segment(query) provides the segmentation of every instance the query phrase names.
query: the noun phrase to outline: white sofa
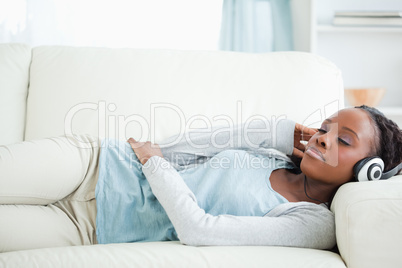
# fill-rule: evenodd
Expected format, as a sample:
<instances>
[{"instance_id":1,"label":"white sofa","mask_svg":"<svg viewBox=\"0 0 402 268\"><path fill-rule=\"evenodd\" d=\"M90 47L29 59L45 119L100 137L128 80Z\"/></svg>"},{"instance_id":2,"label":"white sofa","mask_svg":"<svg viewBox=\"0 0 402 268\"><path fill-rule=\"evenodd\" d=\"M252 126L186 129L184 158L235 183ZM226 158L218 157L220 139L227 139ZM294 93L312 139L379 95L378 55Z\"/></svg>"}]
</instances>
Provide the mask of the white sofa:
<instances>
[{"instance_id":1,"label":"white sofa","mask_svg":"<svg viewBox=\"0 0 402 268\"><path fill-rule=\"evenodd\" d=\"M67 134L87 133L91 135L124 139L131 136L139 140L149 140L157 142L184 129L205 128L209 122L214 125L245 122L253 116L284 116L306 125L315 126L326 117L343 107L343 87L341 73L334 65L325 59L311 54L296 52L282 52L262 54L251 54L224 52L90 48L81 48L52 46L31 48L21 44L0 44L0 145ZM279 247L193 247L182 245L178 242L158 242L62 247L5 252L0 254L0 267L244 267L342 267L355 268L402 267L402 176L397 176L387 181L346 184L339 189L330 208L335 213L337 242L340 253L321 250ZM18 205L0 205L0 240L0 249L2 244L1 233L16 231L7 221L19 212Z\"/></svg>"}]
</instances>

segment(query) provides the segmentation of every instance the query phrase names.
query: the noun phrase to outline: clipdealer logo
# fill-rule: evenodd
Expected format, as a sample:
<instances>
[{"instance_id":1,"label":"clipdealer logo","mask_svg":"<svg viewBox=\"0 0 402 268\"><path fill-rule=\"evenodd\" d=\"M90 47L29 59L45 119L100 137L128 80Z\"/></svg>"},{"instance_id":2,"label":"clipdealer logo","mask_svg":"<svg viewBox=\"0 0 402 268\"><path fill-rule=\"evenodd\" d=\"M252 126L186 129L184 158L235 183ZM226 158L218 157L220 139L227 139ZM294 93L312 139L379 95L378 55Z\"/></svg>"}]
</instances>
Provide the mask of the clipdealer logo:
<instances>
[{"instance_id":1,"label":"clipdealer logo","mask_svg":"<svg viewBox=\"0 0 402 268\"><path fill-rule=\"evenodd\" d=\"M250 148L257 148L261 145L256 143L250 138L254 133L265 134L270 140L270 146L275 147L277 140L277 126L281 120L286 119L286 115L272 116L269 118L263 115L258 114L244 118L241 100L237 101L235 116L232 117L226 114L222 114L216 115L211 118L201 114L197 114L187 117L182 109L175 104L162 102L158 103L151 103L149 106L149 119L140 114L135 114L125 115L116 113L118 106L113 103L108 103L104 100L97 103L87 102L80 103L72 107L66 114L64 124L65 135L75 138L74 145L83 148L96 147L100 144L94 142L90 144L88 140L81 140L79 135L75 135L73 128L73 122L76 116L82 112L93 112L97 113L93 117L97 124L98 129L97 136L100 138L105 138L121 140L127 140L126 134L128 127L136 127L137 136L133 137L137 140L150 141L155 144L156 136L156 131L160 124L166 124L166 122L161 122L166 113L173 113L179 122L179 128L174 135L164 140L162 144L158 143L161 148L167 148L185 139L187 145L200 150L212 147L219 149L226 149L239 147L241 145L246 145ZM318 108L311 113L300 123L308 127L317 127L326 118L336 113L339 109L340 102L336 100ZM209 139L200 144L195 137L204 133ZM218 139L219 135L224 132L228 133L229 139L223 141ZM234 138L233 134L240 125L242 126L242 133ZM256 122L264 122L263 127L255 128L252 124ZM201 122L205 126L201 128L193 126ZM333 166L338 164L337 157L333 163L327 163Z\"/></svg>"},{"instance_id":2,"label":"clipdealer logo","mask_svg":"<svg viewBox=\"0 0 402 268\"><path fill-rule=\"evenodd\" d=\"M179 130L165 142L158 145L162 148L172 146L185 138L189 146L198 149L204 149L211 146L222 149L222 148L233 147L240 144L245 144L252 148L258 148L259 144L254 144L250 137L252 133L264 133L269 134L274 147L276 142L276 127L279 122L287 117L285 115L266 117L262 115L253 115L243 120L242 102L238 101L236 105L236 114L235 119L228 115L222 114L217 115L210 118L201 114L197 114L187 117L183 111L179 106L169 103L151 103L149 107L149 120L142 115L138 114L123 115L114 113L117 109L116 104L103 101L96 103L86 102L75 105L67 112L64 122L64 131L67 136L75 137L78 145L85 145L82 147L87 147L86 141L79 140L79 136L74 134L73 127L73 123L76 116L80 113L88 110L96 113L97 127L98 129L97 136L103 138L109 138L121 140L127 140L126 132L129 125L135 125L139 131L140 135L134 138L137 140L149 140L154 144L156 139L156 131L159 124L164 122L157 121L157 113L161 114L169 112L174 113L179 122ZM218 137L221 133L226 132L232 137L236 127L243 125L243 133L237 137L237 140L230 139L222 143L217 143ZM204 133L210 133L210 141L201 144L194 141L191 137ZM263 127L257 128L252 126L257 122L263 122ZM198 123L202 123L205 127L193 127Z\"/></svg>"}]
</instances>

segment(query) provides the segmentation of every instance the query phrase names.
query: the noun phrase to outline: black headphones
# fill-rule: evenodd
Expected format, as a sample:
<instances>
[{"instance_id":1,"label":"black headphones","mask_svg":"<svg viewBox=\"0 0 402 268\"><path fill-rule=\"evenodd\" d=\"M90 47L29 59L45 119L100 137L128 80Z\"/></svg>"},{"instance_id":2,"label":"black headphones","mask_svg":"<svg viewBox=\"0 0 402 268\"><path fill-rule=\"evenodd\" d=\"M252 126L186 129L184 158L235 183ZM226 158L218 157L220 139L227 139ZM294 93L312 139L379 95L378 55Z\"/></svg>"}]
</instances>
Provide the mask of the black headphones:
<instances>
[{"instance_id":1,"label":"black headphones","mask_svg":"<svg viewBox=\"0 0 402 268\"><path fill-rule=\"evenodd\" d=\"M402 168L402 163L387 172L383 173L384 167L384 163L381 158L377 156L365 158L356 163L353 168L354 178L355 176L356 181L365 181L384 180L389 178L397 174Z\"/></svg>"}]
</instances>

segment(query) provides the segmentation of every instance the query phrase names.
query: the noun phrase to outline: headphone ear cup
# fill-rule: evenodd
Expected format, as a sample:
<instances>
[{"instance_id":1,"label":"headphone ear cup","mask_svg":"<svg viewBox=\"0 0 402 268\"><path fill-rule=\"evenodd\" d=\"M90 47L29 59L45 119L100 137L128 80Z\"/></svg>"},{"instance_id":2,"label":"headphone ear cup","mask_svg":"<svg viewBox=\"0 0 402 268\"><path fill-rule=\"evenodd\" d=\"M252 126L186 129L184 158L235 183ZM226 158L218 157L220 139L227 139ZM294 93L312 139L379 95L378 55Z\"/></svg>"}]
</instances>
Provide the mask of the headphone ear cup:
<instances>
[{"instance_id":1,"label":"headphone ear cup","mask_svg":"<svg viewBox=\"0 0 402 268\"><path fill-rule=\"evenodd\" d=\"M382 178L383 170L382 166L378 163L374 163L376 164L371 164L367 172L368 179L371 180L380 180Z\"/></svg>"},{"instance_id":2,"label":"headphone ear cup","mask_svg":"<svg viewBox=\"0 0 402 268\"><path fill-rule=\"evenodd\" d=\"M372 157L365 158L357 162L354 167L353 170L354 175L357 181L364 181L377 180L381 179L383 173L384 167L384 163L382 159L376 156Z\"/></svg>"},{"instance_id":3,"label":"headphone ear cup","mask_svg":"<svg viewBox=\"0 0 402 268\"><path fill-rule=\"evenodd\" d=\"M359 178L359 174L362 168L371 158L365 158L359 161L354 165L353 170L354 177L356 180L357 181L366 181L369 179L367 178L361 178L363 177L362 175L364 174L360 174L360 180Z\"/></svg>"}]
</instances>

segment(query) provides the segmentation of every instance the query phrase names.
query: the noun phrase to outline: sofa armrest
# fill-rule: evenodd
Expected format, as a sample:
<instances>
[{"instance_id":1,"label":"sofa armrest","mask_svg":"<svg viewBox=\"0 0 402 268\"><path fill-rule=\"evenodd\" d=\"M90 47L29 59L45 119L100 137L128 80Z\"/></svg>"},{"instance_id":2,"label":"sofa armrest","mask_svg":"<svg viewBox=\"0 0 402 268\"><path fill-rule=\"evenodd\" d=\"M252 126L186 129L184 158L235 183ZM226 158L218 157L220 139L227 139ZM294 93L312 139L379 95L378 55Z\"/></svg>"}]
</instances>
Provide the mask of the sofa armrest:
<instances>
[{"instance_id":1,"label":"sofa armrest","mask_svg":"<svg viewBox=\"0 0 402 268\"><path fill-rule=\"evenodd\" d=\"M351 183L346 184L341 187L336 194L332 203L331 209L335 214L337 243L340 253L348 268L356 268L401 267L402 237L402 174L385 181L379 181Z\"/></svg>"}]
</instances>

